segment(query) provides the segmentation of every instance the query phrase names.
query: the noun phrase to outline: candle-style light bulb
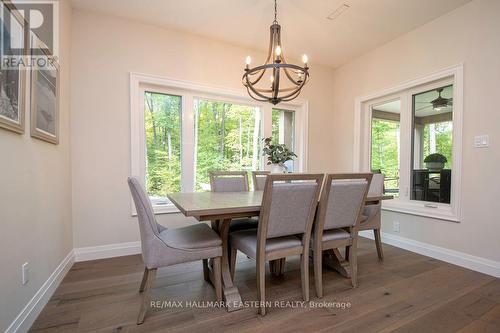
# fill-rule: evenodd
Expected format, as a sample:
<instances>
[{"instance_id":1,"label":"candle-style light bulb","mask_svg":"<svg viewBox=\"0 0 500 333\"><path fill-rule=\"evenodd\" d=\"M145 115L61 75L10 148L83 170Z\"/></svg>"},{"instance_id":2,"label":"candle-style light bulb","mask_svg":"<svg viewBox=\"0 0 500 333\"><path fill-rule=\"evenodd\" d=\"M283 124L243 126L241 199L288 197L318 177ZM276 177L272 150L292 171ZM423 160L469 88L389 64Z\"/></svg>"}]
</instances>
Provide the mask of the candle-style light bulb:
<instances>
[{"instance_id":1,"label":"candle-style light bulb","mask_svg":"<svg viewBox=\"0 0 500 333\"><path fill-rule=\"evenodd\" d=\"M276 46L275 51L276 56L278 57L280 56L282 51L280 46L278 46L280 45Z\"/></svg>"},{"instance_id":2,"label":"candle-style light bulb","mask_svg":"<svg viewBox=\"0 0 500 333\"><path fill-rule=\"evenodd\" d=\"M271 74L270 79L271 83L275 82L274 81L274 76L272 75Z\"/></svg>"},{"instance_id":3,"label":"candle-style light bulb","mask_svg":"<svg viewBox=\"0 0 500 333\"><path fill-rule=\"evenodd\" d=\"M251 58L252 57L248 56L246 58L246 64L247 66L251 64Z\"/></svg>"},{"instance_id":4,"label":"candle-style light bulb","mask_svg":"<svg viewBox=\"0 0 500 333\"><path fill-rule=\"evenodd\" d=\"M308 58L306 54L305 53L302 57L302 62L305 64L309 63L308 62Z\"/></svg>"}]
</instances>

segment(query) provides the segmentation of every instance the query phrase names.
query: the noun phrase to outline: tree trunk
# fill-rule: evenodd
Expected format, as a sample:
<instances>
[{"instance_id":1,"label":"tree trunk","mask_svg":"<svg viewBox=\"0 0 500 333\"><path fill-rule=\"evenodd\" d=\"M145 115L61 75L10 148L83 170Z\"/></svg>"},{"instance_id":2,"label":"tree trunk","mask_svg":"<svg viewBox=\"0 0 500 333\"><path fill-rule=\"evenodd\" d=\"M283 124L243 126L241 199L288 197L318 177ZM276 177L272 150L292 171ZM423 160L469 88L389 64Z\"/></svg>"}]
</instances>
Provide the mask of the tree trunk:
<instances>
[{"instance_id":1,"label":"tree trunk","mask_svg":"<svg viewBox=\"0 0 500 333\"><path fill-rule=\"evenodd\" d=\"M146 94L145 98L146 102L150 111L151 119L152 117L153 135L153 145L156 149L157 145L157 132L155 119L154 114L154 103L153 99L152 94L149 94L150 97L148 98Z\"/></svg>"},{"instance_id":2,"label":"tree trunk","mask_svg":"<svg viewBox=\"0 0 500 333\"><path fill-rule=\"evenodd\" d=\"M244 165L243 164L243 147L242 138L243 134L242 123L242 119L240 115L239 120L239 154L240 166Z\"/></svg>"}]
</instances>

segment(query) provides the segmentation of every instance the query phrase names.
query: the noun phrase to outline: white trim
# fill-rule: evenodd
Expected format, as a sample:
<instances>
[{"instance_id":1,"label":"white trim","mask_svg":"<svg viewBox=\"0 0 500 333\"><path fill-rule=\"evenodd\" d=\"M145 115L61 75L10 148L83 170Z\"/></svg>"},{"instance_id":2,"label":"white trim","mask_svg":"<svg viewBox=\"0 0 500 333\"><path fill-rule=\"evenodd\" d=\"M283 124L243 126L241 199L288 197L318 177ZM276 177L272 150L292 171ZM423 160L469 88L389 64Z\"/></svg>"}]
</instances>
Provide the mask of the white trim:
<instances>
[{"instance_id":1,"label":"white trim","mask_svg":"<svg viewBox=\"0 0 500 333\"><path fill-rule=\"evenodd\" d=\"M139 240L134 242L129 242L119 243L97 246L77 248L74 249L75 258L75 262L77 262L116 257L137 254L141 253L141 244Z\"/></svg>"},{"instance_id":2,"label":"white trim","mask_svg":"<svg viewBox=\"0 0 500 333\"><path fill-rule=\"evenodd\" d=\"M480 257L475 256L465 253L417 241L407 238L395 235L389 233L381 232L381 238L383 243L387 244L413 252L450 263L456 265L496 277L500 279L500 262ZM359 235L366 238L374 239L373 231L369 230L359 232Z\"/></svg>"},{"instance_id":3,"label":"white trim","mask_svg":"<svg viewBox=\"0 0 500 333\"><path fill-rule=\"evenodd\" d=\"M21 332L27 332L50 299L64 277L70 269L74 262L74 251L71 250L45 282L27 304L5 331L6 333Z\"/></svg>"},{"instance_id":4,"label":"white trim","mask_svg":"<svg viewBox=\"0 0 500 333\"><path fill-rule=\"evenodd\" d=\"M266 121L270 121L273 107L295 111L296 119L295 125L297 137L295 149L299 158L297 172L307 172L308 154L308 101L296 100L292 102L281 103L275 106L271 104L252 100L244 90L236 90L181 80L139 73L130 72L130 103L129 107L131 140L130 147L131 151L130 170L131 175L137 176L143 186L146 172L145 168L144 119L144 113L136 110L142 110L143 101L141 92L145 86L169 94L182 96L182 157L182 171L188 170L185 165L195 162L193 126L194 120L191 113L193 109L193 100L197 98L226 101L260 108L262 116L263 128L263 135L266 137L268 131L265 127ZM194 175L188 177L182 176L182 191L192 192L194 187ZM172 205L153 206L155 214L170 213L176 213L180 212ZM132 199L130 197L131 213L132 217L137 215ZM189 142L184 142L186 138Z\"/></svg>"},{"instance_id":5,"label":"white trim","mask_svg":"<svg viewBox=\"0 0 500 333\"><path fill-rule=\"evenodd\" d=\"M382 203L382 209L415 215L425 216L447 221L460 222L462 215L462 182L461 170L462 166L462 151L463 103L463 63L454 66L384 89L378 92L355 98L353 162L353 171L364 171L368 168L366 158L365 135L370 135L366 132L369 127L363 119L364 109L368 103L385 97L392 98L397 94L401 95L402 110L406 109L403 104L409 103L407 99L410 92L422 85L430 85L437 81L452 77L452 81L454 91L453 100L453 167L452 188L450 204L439 204L410 200L409 191L409 177L400 177L400 198ZM406 124L408 128L401 127L401 146L411 145L411 121L402 120L408 116L405 112L401 112L401 126ZM410 170L408 163L411 159L410 154L402 150L400 160L400 170Z\"/></svg>"}]
</instances>

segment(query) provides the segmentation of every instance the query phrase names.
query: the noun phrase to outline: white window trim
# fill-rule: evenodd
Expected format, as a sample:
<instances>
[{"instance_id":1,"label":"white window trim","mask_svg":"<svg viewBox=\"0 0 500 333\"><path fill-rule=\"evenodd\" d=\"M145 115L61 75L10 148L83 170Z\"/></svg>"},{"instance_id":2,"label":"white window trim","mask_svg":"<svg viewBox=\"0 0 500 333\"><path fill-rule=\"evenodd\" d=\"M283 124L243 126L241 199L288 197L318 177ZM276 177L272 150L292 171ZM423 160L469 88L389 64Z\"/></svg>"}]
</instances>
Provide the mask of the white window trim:
<instances>
[{"instance_id":1,"label":"white window trim","mask_svg":"<svg viewBox=\"0 0 500 333\"><path fill-rule=\"evenodd\" d=\"M182 96L182 113L181 124L182 142L181 165L194 164L194 109L193 100L197 98L203 98L260 107L262 112L263 137L270 137L272 133L271 117L273 108L277 108L295 111L295 152L299 156L295 165L297 172L306 172L308 157L308 102L304 100L296 100L291 103L281 103L275 106L268 103L259 102L251 99L244 90L234 90L186 81L139 73L130 72L130 99L131 167L130 174L137 177L144 187L146 173L145 164L146 166L145 155L146 151L144 121L144 87L154 87L154 91L163 92L163 93ZM182 191L192 192L194 187L194 175L183 174L181 178ZM155 214L178 213L178 209L172 205L153 205ZM132 199L130 203L132 216L138 215ZM184 166L180 170L187 170Z\"/></svg>"},{"instance_id":2,"label":"white window trim","mask_svg":"<svg viewBox=\"0 0 500 333\"><path fill-rule=\"evenodd\" d=\"M440 86L447 78L453 85L453 145L452 152L453 156L452 167L453 172L452 179L450 204L446 204L409 200L410 172L400 181L400 198L383 202L382 209L454 222L460 222L462 215L461 197L462 193L462 174L461 170L462 162L462 137L463 115L463 63L459 64L413 80L408 81L372 94L355 98L354 132L354 153L353 166L355 171L370 171L370 122L366 120L371 116L371 108L366 107L383 98L392 98L399 95L401 99L401 147L411 147L411 122L405 117L412 117L403 110L410 110L411 100L410 95L418 92L420 86L430 87L436 81L440 81ZM411 151L401 150L400 165L400 170L409 170L411 163ZM411 92L402 95L400 94L405 91Z\"/></svg>"}]
</instances>

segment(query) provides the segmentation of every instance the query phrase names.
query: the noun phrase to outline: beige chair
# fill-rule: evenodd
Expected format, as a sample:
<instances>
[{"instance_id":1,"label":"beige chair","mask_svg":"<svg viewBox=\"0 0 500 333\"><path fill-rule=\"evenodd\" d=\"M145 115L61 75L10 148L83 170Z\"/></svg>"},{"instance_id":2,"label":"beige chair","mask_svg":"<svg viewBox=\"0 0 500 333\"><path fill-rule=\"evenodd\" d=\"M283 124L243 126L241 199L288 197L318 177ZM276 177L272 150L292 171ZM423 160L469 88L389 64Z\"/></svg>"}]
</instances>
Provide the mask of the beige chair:
<instances>
[{"instance_id":1,"label":"beige chair","mask_svg":"<svg viewBox=\"0 0 500 333\"><path fill-rule=\"evenodd\" d=\"M254 190L257 191L263 191L264 189L267 177L270 173L270 171L252 171L252 175Z\"/></svg>"},{"instance_id":2,"label":"beige chair","mask_svg":"<svg viewBox=\"0 0 500 333\"><path fill-rule=\"evenodd\" d=\"M269 260L274 260L294 255L301 255L301 275L303 300L309 301L309 274L308 270L309 252L309 246L312 226L324 175L320 174L291 174L285 175L271 174L267 178L264 190L258 229L237 231L230 234L231 250L235 257L237 249L256 261L259 308L259 313L264 315L266 311L265 306L265 263Z\"/></svg>"},{"instance_id":3,"label":"beige chair","mask_svg":"<svg viewBox=\"0 0 500 333\"><path fill-rule=\"evenodd\" d=\"M316 218L312 240L313 258L316 293L318 297L322 297L323 293L322 282L322 264L324 251L338 251L338 248L345 247L347 252L349 253L348 258L350 268L351 280L353 287L357 287L357 246L358 230L364 204L370 184L372 178L372 174L329 174L326 178L321 197Z\"/></svg>"},{"instance_id":4,"label":"beige chair","mask_svg":"<svg viewBox=\"0 0 500 333\"><path fill-rule=\"evenodd\" d=\"M248 176L246 171L213 171L209 173L211 188L211 192L244 192L249 191ZM255 218L238 218L231 221L229 232L233 232L239 230L256 229L258 225L258 220ZM234 271L236 256L229 258L231 276L234 276ZM208 269L207 262L204 262L204 266L205 277L207 277ZM218 221L212 221L212 227L217 229L218 225ZM233 252L229 251L230 255Z\"/></svg>"},{"instance_id":5,"label":"beige chair","mask_svg":"<svg viewBox=\"0 0 500 333\"><path fill-rule=\"evenodd\" d=\"M156 275L157 268L188 262L213 258L214 280L217 301L222 300L221 270L222 242L218 235L205 224L201 223L186 227L174 229L167 229L156 222L150 200L137 179L129 176L128 183L135 205L138 217L141 240L142 257L145 265L145 270L139 291L142 295L142 302L136 324L143 324L150 301L151 291Z\"/></svg>"},{"instance_id":6,"label":"beige chair","mask_svg":"<svg viewBox=\"0 0 500 333\"><path fill-rule=\"evenodd\" d=\"M360 224L359 230L373 230L374 234L376 247L379 260L383 261L383 252L380 233L381 227L381 201L377 205L365 205L363 212L363 218ZM371 183L368 193L375 196L379 196L383 195L384 189L384 174L374 174Z\"/></svg>"}]
</instances>

